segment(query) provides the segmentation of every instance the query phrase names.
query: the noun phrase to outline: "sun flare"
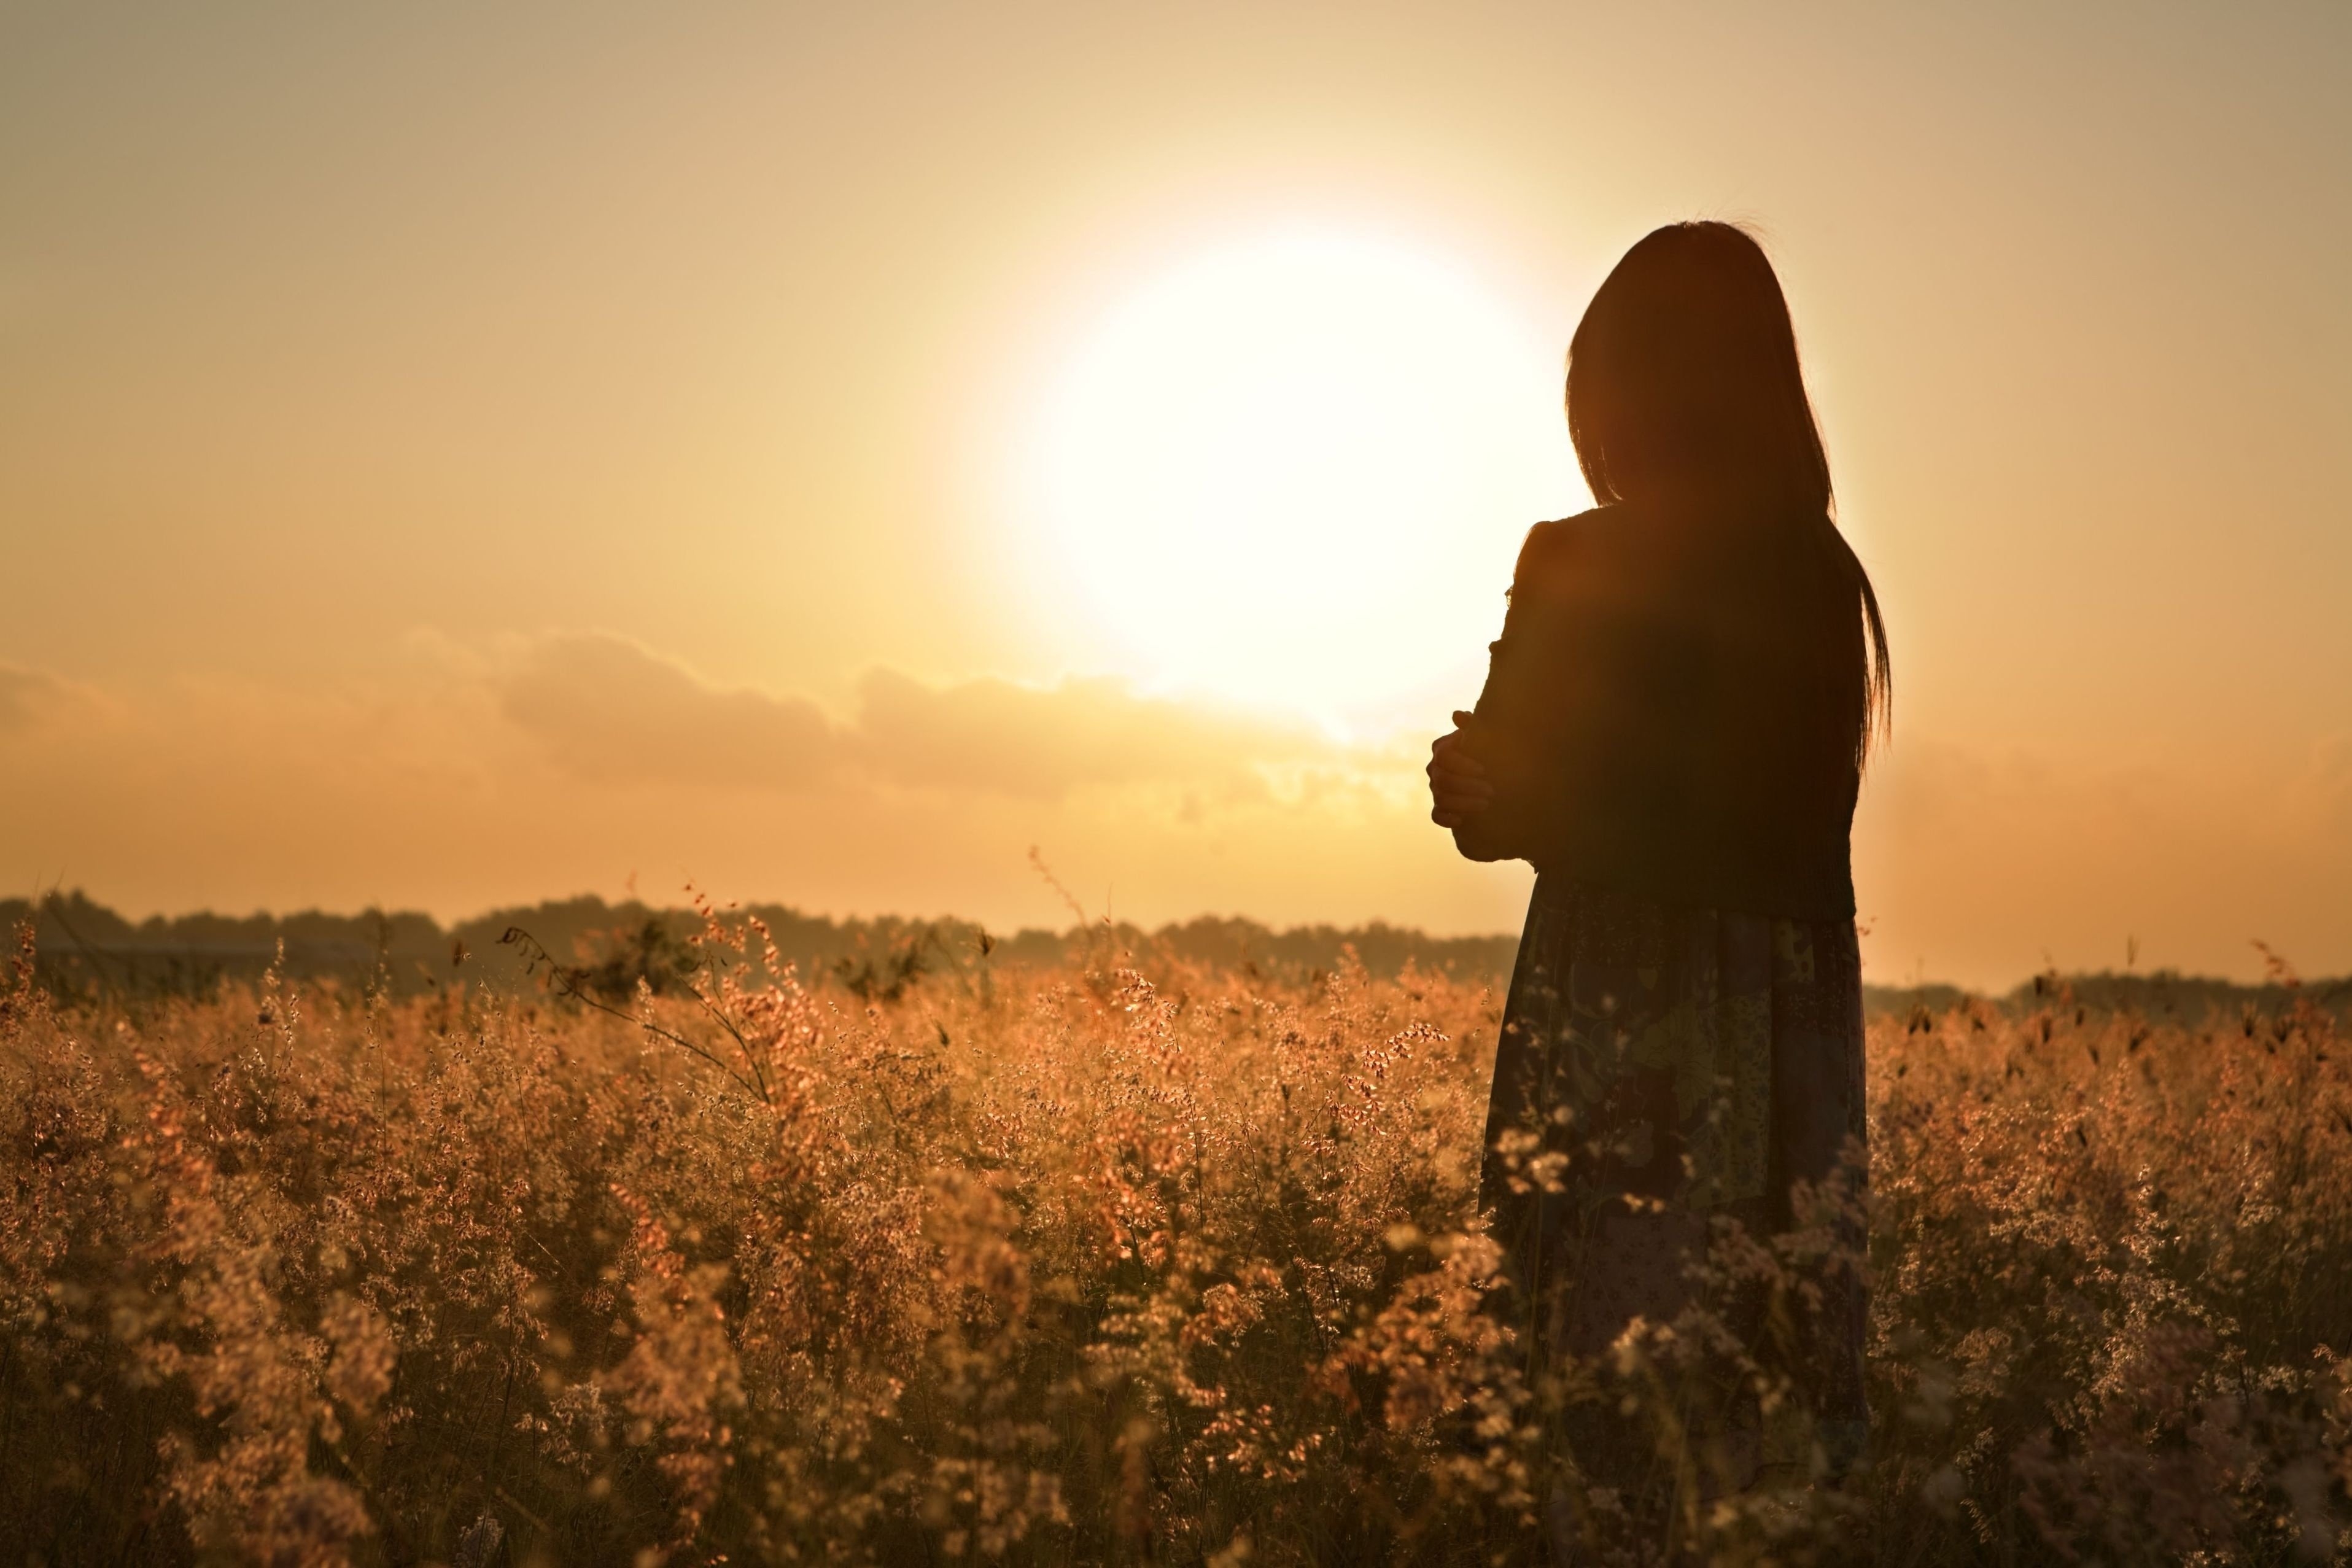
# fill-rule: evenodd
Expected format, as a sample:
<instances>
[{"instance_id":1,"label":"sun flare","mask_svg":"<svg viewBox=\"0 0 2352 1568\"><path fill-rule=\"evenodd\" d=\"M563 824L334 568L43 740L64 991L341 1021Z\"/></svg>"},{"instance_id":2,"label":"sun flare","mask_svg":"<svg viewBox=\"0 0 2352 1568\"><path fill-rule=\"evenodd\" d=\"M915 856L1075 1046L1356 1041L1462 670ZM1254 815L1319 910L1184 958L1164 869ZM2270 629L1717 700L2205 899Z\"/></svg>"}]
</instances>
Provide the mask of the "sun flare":
<instances>
[{"instance_id":1,"label":"sun flare","mask_svg":"<svg viewBox=\"0 0 2352 1568\"><path fill-rule=\"evenodd\" d=\"M1064 367L1044 407L1032 512L1097 629L1150 679L1349 721L1393 714L1471 679L1498 621L1514 547L1531 521L1573 508L1579 495L1560 417L1558 349L1456 265L1393 243L1349 235L1288 232L1198 254L1150 278L1106 313Z\"/></svg>"}]
</instances>

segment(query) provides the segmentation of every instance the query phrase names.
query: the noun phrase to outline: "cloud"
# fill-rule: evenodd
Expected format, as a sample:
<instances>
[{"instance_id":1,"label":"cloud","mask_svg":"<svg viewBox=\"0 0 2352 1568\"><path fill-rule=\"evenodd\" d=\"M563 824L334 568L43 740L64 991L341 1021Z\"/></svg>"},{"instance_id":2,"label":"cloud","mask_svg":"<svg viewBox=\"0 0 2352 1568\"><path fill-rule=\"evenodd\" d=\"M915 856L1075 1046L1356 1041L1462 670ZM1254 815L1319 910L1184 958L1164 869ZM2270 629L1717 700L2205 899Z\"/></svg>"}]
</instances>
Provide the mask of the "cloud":
<instances>
[{"instance_id":1,"label":"cloud","mask_svg":"<svg viewBox=\"0 0 2352 1568\"><path fill-rule=\"evenodd\" d=\"M1338 759L1335 746L1310 729L1190 700L1142 696L1114 678L1072 679L1045 689L987 677L935 688L892 670L873 670L861 681L854 718L843 724L804 698L718 687L635 643L604 634L568 634L540 639L498 683L500 710L572 774L595 781L695 783L797 791L843 776L918 789L988 793L1050 802L1087 785L1165 784L1210 789L1234 798L1264 794L1260 765Z\"/></svg>"},{"instance_id":2,"label":"cloud","mask_svg":"<svg viewBox=\"0 0 2352 1568\"><path fill-rule=\"evenodd\" d=\"M1003 924L1057 919L1065 911L1029 869L1033 844L1093 903L1149 922L1229 910L1280 922L1381 918L1451 930L1505 929L1525 905L1525 868L1467 866L1427 819L1416 742L1342 744L1307 725L1137 690L1110 679L924 681L891 669L870 672L839 706L722 684L619 637L574 633L499 644L415 639L373 676L257 680L201 672L100 683L0 663L0 879L21 888L64 874L115 902L147 908L415 902L449 915L588 885L616 894L631 875L835 910L955 911ZM1940 977L2001 987L2039 968L2121 963L2132 938L2141 964L2252 974L2258 935L2314 974L2352 966L2352 735L2337 730L2262 752L2050 753L1907 733L1867 785L1854 846L1874 978Z\"/></svg>"},{"instance_id":3,"label":"cloud","mask_svg":"<svg viewBox=\"0 0 2352 1568\"><path fill-rule=\"evenodd\" d=\"M2340 971L2352 952L2352 923L2340 890L2352 872L2352 776L2341 742L2321 741L2300 769L2278 752L2252 764L2241 757L2109 760L2095 754L2065 757L1906 737L1866 786L1855 830L1855 870L1867 917L1878 917L1865 959L1885 964L1876 978L1925 974L1997 985L2051 963L2063 969L2114 966L2134 952L2142 964L2245 974L2253 965L2250 938L2263 937L2312 972Z\"/></svg>"},{"instance_id":4,"label":"cloud","mask_svg":"<svg viewBox=\"0 0 2352 1568\"><path fill-rule=\"evenodd\" d=\"M2296 793L2311 797L2323 821L2338 836L2352 837L2352 731L2327 735L2315 743L2306 765L2291 782Z\"/></svg>"},{"instance_id":5,"label":"cloud","mask_svg":"<svg viewBox=\"0 0 2352 1568\"><path fill-rule=\"evenodd\" d=\"M839 744L824 712L809 701L710 686L685 668L625 639L602 634L567 634L541 639L499 683L500 709L508 719L540 740L559 764L580 776L599 781L687 782L784 788L805 786L824 777L838 762Z\"/></svg>"},{"instance_id":6,"label":"cloud","mask_svg":"<svg viewBox=\"0 0 2352 1568\"><path fill-rule=\"evenodd\" d=\"M86 703L90 694L79 687L47 671L0 662L0 735L24 731Z\"/></svg>"},{"instance_id":7,"label":"cloud","mask_svg":"<svg viewBox=\"0 0 2352 1568\"><path fill-rule=\"evenodd\" d=\"M1252 794L1263 789L1252 765L1328 756L1332 746L1309 730L1196 702L1139 696L1117 679L1072 679L1047 689L984 678L935 689L893 671L876 670L862 681L856 724L844 738L846 749L880 778L912 786L979 788L1034 798L1056 798L1081 785L1160 783L1219 786Z\"/></svg>"}]
</instances>

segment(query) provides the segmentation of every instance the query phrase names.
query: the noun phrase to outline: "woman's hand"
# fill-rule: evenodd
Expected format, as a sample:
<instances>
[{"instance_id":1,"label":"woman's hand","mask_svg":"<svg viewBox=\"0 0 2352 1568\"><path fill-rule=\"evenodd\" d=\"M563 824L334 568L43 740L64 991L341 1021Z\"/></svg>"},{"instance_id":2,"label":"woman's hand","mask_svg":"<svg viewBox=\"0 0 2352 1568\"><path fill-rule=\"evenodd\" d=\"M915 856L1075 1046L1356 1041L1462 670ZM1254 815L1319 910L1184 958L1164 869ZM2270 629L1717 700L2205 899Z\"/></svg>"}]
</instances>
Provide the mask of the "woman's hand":
<instances>
[{"instance_id":1,"label":"woman's hand","mask_svg":"<svg viewBox=\"0 0 2352 1568\"><path fill-rule=\"evenodd\" d=\"M1469 818L1486 809L1494 798L1494 789L1486 767L1467 750L1465 730L1475 715L1458 710L1453 716L1455 729L1433 742L1427 769L1433 805L1431 819L1449 831L1459 827Z\"/></svg>"}]
</instances>

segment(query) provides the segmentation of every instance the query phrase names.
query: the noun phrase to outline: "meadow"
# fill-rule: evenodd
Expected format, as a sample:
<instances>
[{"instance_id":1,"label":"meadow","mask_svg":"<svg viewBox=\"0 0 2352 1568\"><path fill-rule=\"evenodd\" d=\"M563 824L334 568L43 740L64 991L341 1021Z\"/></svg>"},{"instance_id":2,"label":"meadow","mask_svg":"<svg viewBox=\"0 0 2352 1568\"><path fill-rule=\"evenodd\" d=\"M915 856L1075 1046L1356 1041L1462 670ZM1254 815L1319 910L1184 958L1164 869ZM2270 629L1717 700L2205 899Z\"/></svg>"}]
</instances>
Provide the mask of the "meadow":
<instances>
[{"instance_id":1,"label":"meadow","mask_svg":"<svg viewBox=\"0 0 2352 1568\"><path fill-rule=\"evenodd\" d=\"M1101 932L1050 962L1012 962L987 942L874 984L795 975L753 921L710 913L657 988L538 954L541 991L233 980L206 994L64 995L39 982L28 931L0 1008L0 1563L1460 1563L1538 1560L1547 1529L1576 1533L1592 1563L2278 1563L2352 1560L2352 1070L2341 1020L2316 1004L2158 1019L2048 986L2028 1006L1918 1005L1873 1023L1868 1258L1840 1256L1825 1223L1777 1238L1719 1231L1691 1311L1536 1382L1483 1302L1497 1265L1474 1214L1486 1085L1501 1000L1492 983L1414 968L1268 973ZM1872 1274L1872 1451L1843 1479L1821 1474L1780 1330L1825 1269ZM1800 1458L1744 1491L1720 1485L1727 1433L1757 1415Z\"/></svg>"}]
</instances>

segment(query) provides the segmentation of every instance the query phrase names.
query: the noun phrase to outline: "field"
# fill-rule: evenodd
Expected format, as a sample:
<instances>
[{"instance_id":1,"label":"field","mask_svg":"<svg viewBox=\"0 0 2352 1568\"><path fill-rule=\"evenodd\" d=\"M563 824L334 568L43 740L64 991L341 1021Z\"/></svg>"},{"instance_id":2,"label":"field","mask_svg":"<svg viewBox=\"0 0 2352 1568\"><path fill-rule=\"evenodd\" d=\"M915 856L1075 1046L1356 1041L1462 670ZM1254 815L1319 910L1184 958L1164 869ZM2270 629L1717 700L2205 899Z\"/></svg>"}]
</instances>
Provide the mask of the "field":
<instances>
[{"instance_id":1,"label":"field","mask_svg":"<svg viewBox=\"0 0 2352 1568\"><path fill-rule=\"evenodd\" d=\"M20 953L0 1032L0 1563L1321 1563L1539 1561L1546 1529L1578 1532L1591 1562L2282 1563L2352 1557L2352 1043L2321 1007L2158 1021L2049 989L2036 1005L1884 1016L1872 1032L1873 1451L1838 1484L1795 1466L1743 1492L1717 1486L1727 1431L1755 1411L1807 1452L1774 1327L1821 1269L1848 1266L1813 1230L1778 1239L1722 1234L1690 1315L1631 1331L1607 1361L1531 1386L1481 1300L1496 1264L1472 1211L1497 996L1487 984L1414 970L1267 975L1104 937L1045 964L973 949L931 972L779 981L754 929L713 917L657 995L544 963L541 993L235 981L210 995L60 999Z\"/></svg>"}]
</instances>

